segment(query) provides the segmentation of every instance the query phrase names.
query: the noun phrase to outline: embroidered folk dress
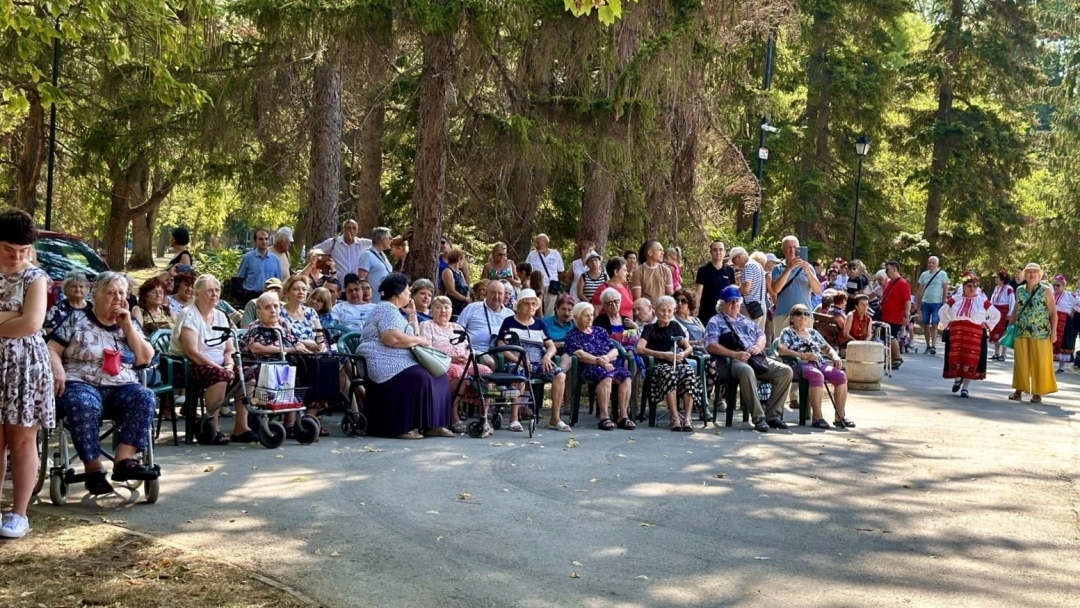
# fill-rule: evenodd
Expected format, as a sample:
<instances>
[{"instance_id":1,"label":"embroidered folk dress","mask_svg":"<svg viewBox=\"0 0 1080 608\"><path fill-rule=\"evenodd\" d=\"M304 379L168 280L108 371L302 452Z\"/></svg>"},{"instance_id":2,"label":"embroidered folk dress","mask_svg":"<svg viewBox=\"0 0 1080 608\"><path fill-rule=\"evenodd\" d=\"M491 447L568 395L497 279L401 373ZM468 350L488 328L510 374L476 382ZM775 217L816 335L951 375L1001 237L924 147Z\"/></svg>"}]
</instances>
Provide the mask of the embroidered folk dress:
<instances>
[{"instance_id":1,"label":"embroidered folk dress","mask_svg":"<svg viewBox=\"0 0 1080 608\"><path fill-rule=\"evenodd\" d=\"M1001 317L1001 312L982 293L971 297L950 297L939 312L941 321L947 330L943 378L980 380L985 379L988 342L988 328L996 327Z\"/></svg>"}]
</instances>

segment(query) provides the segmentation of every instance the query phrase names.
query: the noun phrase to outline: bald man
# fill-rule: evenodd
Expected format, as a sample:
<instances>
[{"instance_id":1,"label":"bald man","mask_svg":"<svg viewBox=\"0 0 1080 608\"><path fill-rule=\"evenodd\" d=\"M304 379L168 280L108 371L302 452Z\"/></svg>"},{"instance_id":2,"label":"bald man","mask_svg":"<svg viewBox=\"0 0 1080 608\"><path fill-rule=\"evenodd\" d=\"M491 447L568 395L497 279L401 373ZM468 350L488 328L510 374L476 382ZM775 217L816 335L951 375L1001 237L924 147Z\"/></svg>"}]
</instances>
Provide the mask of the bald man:
<instances>
[{"instance_id":1,"label":"bald man","mask_svg":"<svg viewBox=\"0 0 1080 608\"><path fill-rule=\"evenodd\" d=\"M372 246L372 240L365 238L357 238L358 230L358 223L351 219L344 222L342 228L342 234L318 244L314 247L328 254L334 261L336 270L339 276L357 272L361 255Z\"/></svg>"},{"instance_id":2,"label":"bald man","mask_svg":"<svg viewBox=\"0 0 1080 608\"><path fill-rule=\"evenodd\" d=\"M947 273L940 268L938 256L931 256L927 263L927 269L919 276L916 297L915 309L920 313L920 321L926 346L926 354L936 355L936 343L938 331L939 311L943 303L947 300L949 280Z\"/></svg>"}]
</instances>

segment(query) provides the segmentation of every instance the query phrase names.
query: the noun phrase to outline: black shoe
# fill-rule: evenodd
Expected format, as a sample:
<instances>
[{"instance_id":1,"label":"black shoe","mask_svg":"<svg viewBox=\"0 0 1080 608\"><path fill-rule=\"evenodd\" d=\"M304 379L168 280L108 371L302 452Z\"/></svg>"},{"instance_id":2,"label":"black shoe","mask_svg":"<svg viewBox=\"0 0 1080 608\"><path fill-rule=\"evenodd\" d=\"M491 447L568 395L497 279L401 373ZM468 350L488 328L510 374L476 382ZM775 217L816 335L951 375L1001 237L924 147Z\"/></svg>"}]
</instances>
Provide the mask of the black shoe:
<instances>
[{"instance_id":1,"label":"black shoe","mask_svg":"<svg viewBox=\"0 0 1080 608\"><path fill-rule=\"evenodd\" d=\"M764 433L769 431L770 424L763 418L760 418L754 422L754 430L760 432Z\"/></svg>"},{"instance_id":2,"label":"black shoe","mask_svg":"<svg viewBox=\"0 0 1080 608\"><path fill-rule=\"evenodd\" d=\"M229 436L232 443L259 443L259 437L252 429L238 435ZM287 429L287 433L293 429L291 427Z\"/></svg>"},{"instance_id":3,"label":"black shoe","mask_svg":"<svg viewBox=\"0 0 1080 608\"><path fill-rule=\"evenodd\" d=\"M769 420L767 423L768 427L776 429L788 429L789 425L782 419L777 419L773 420Z\"/></svg>"},{"instance_id":4,"label":"black shoe","mask_svg":"<svg viewBox=\"0 0 1080 608\"><path fill-rule=\"evenodd\" d=\"M963 380L959 378L955 380L953 385L951 389L952 392L955 393L959 391L962 385Z\"/></svg>"},{"instance_id":5,"label":"black shoe","mask_svg":"<svg viewBox=\"0 0 1080 608\"><path fill-rule=\"evenodd\" d=\"M89 494L94 496L111 494L115 491L106 478L107 473L102 468L101 470L86 474L91 476L84 480L84 487Z\"/></svg>"},{"instance_id":6,"label":"black shoe","mask_svg":"<svg viewBox=\"0 0 1080 608\"><path fill-rule=\"evenodd\" d=\"M134 480L150 480L158 478L159 474L156 470L150 469L133 459L125 459L115 463L114 470L112 476L112 481L124 482Z\"/></svg>"}]
</instances>

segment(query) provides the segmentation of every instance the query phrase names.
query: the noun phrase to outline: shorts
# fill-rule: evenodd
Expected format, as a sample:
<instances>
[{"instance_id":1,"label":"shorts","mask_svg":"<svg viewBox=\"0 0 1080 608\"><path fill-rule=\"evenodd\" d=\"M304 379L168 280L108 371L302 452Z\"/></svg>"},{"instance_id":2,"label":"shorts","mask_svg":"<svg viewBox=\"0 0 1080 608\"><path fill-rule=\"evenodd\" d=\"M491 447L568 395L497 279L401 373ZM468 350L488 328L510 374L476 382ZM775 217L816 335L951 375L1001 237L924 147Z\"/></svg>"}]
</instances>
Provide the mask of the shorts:
<instances>
[{"instance_id":1,"label":"shorts","mask_svg":"<svg viewBox=\"0 0 1080 608\"><path fill-rule=\"evenodd\" d=\"M904 326L903 324L896 324L888 323L891 333L891 338L896 339L899 335Z\"/></svg>"},{"instance_id":2,"label":"shorts","mask_svg":"<svg viewBox=\"0 0 1080 608\"><path fill-rule=\"evenodd\" d=\"M939 311L942 305L941 303L929 303L923 302L920 307L921 317L920 325L938 325L940 321L939 315Z\"/></svg>"}]
</instances>

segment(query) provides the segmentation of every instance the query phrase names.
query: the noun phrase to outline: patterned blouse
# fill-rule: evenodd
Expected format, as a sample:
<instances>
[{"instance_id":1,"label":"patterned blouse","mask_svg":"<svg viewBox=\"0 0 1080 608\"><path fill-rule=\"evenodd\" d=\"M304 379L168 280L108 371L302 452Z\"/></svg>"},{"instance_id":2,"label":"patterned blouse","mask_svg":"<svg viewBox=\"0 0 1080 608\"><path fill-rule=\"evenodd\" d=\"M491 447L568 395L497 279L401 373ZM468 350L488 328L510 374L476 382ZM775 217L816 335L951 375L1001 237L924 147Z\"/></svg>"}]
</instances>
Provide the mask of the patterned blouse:
<instances>
[{"instance_id":1,"label":"patterned blouse","mask_svg":"<svg viewBox=\"0 0 1080 608\"><path fill-rule=\"evenodd\" d=\"M302 319L296 319L290 316L283 305L280 310L280 325L292 332L296 336L298 340L307 341L316 341L317 332L315 328L315 323L319 320L319 315L309 306L301 304Z\"/></svg>"},{"instance_id":2,"label":"patterned blouse","mask_svg":"<svg viewBox=\"0 0 1080 608\"><path fill-rule=\"evenodd\" d=\"M823 336L813 328L807 328L808 338L804 338L799 335L793 327L786 327L781 333L779 337L779 341L781 345L791 350L801 353L813 353L817 356L818 361L822 363L831 360L823 353L830 348Z\"/></svg>"},{"instance_id":3,"label":"patterned blouse","mask_svg":"<svg viewBox=\"0 0 1080 608\"><path fill-rule=\"evenodd\" d=\"M53 329L64 321L74 310L83 310L74 308L70 305L69 300L65 299L59 301L51 308L47 312L43 324L43 329ZM88 306L91 302L85 301L83 309Z\"/></svg>"},{"instance_id":4,"label":"patterned blouse","mask_svg":"<svg viewBox=\"0 0 1080 608\"><path fill-rule=\"evenodd\" d=\"M156 314L150 313L147 308L140 307L141 316L140 320L144 334L148 337L158 330L166 329L171 330L174 326L175 320L171 310L168 306L160 306L160 312Z\"/></svg>"},{"instance_id":5,"label":"patterned blouse","mask_svg":"<svg viewBox=\"0 0 1080 608\"><path fill-rule=\"evenodd\" d=\"M466 357L470 354L465 342L456 345L452 342L456 337L455 332L464 330L458 323L450 323L445 327L438 326L432 319L419 323L420 336L429 340L433 347L453 357Z\"/></svg>"},{"instance_id":6,"label":"patterned blouse","mask_svg":"<svg viewBox=\"0 0 1080 608\"><path fill-rule=\"evenodd\" d=\"M1049 310L1046 305L1044 290L1049 288L1040 282L1035 288L1034 292L1030 292L1026 285L1019 286L1016 291L1018 316L1016 323L1017 328L1015 337L1042 340L1048 339L1050 335L1050 323Z\"/></svg>"},{"instance_id":7,"label":"patterned blouse","mask_svg":"<svg viewBox=\"0 0 1080 608\"><path fill-rule=\"evenodd\" d=\"M396 306L388 302L381 302L375 306L366 320L361 334L360 353L366 360L366 370L369 378L380 384L392 380L396 375L417 364L409 349L390 347L382 343L380 336L384 331L397 330L407 334L409 325Z\"/></svg>"},{"instance_id":8,"label":"patterned blouse","mask_svg":"<svg viewBox=\"0 0 1080 608\"><path fill-rule=\"evenodd\" d=\"M65 347L61 358L67 377L70 381L79 381L95 386L119 386L140 382L134 369L135 355L127 343L127 339L120 325L107 326L102 324L90 308L75 311L53 330L48 339ZM107 374L102 370L105 350L120 351L120 373L114 376ZM141 331L141 320L132 318L132 324Z\"/></svg>"},{"instance_id":9,"label":"patterned blouse","mask_svg":"<svg viewBox=\"0 0 1080 608\"><path fill-rule=\"evenodd\" d=\"M252 353L252 345L257 344L277 348L281 348L280 340L284 340L284 348L294 347L298 341L288 328L279 323L277 329L281 330L280 334L272 328L264 327L260 321L256 320L247 329L240 341L241 352Z\"/></svg>"}]
</instances>

